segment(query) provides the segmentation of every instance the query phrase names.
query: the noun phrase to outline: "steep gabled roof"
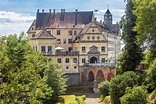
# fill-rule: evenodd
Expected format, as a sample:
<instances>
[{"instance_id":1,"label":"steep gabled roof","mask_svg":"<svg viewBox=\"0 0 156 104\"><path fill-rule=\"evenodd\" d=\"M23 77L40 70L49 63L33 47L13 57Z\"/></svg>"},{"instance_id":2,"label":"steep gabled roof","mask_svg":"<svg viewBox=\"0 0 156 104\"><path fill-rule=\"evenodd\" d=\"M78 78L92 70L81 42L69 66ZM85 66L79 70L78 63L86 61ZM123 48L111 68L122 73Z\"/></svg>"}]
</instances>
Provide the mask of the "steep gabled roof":
<instances>
[{"instance_id":1,"label":"steep gabled roof","mask_svg":"<svg viewBox=\"0 0 156 104\"><path fill-rule=\"evenodd\" d=\"M82 11L78 11L76 12L68 12L60 13L62 12L52 13L37 13L36 22L36 28L41 28L45 27L50 28L68 28L68 27L70 28L74 26L76 27L77 26L82 28L83 26L92 21L93 13L93 11L88 11L80 12Z\"/></svg>"},{"instance_id":2,"label":"steep gabled roof","mask_svg":"<svg viewBox=\"0 0 156 104\"><path fill-rule=\"evenodd\" d=\"M55 39L55 37L50 34L50 33L45 30L47 29L45 29L41 30L37 35L36 33L35 37L32 38L34 39Z\"/></svg>"},{"instance_id":3,"label":"steep gabled roof","mask_svg":"<svg viewBox=\"0 0 156 104\"><path fill-rule=\"evenodd\" d=\"M28 30L27 33L31 31L31 27L36 25L36 20L34 20Z\"/></svg>"}]
</instances>

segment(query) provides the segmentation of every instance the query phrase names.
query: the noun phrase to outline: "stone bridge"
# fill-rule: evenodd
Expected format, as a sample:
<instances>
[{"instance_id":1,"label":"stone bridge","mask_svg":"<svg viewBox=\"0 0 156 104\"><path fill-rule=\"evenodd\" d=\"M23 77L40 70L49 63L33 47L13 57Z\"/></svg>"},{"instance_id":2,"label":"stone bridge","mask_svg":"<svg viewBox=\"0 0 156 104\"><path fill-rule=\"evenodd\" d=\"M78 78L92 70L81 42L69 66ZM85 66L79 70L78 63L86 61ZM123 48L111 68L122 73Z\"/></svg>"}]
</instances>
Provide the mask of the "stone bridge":
<instances>
[{"instance_id":1,"label":"stone bridge","mask_svg":"<svg viewBox=\"0 0 156 104\"><path fill-rule=\"evenodd\" d=\"M111 78L116 76L116 69L113 69L107 66L90 66L85 69L84 70L83 74L84 78L82 78L82 82L86 82L84 83L90 82L88 83L93 84L93 82L95 86L93 87L97 87L100 82L105 81L110 81Z\"/></svg>"}]
</instances>

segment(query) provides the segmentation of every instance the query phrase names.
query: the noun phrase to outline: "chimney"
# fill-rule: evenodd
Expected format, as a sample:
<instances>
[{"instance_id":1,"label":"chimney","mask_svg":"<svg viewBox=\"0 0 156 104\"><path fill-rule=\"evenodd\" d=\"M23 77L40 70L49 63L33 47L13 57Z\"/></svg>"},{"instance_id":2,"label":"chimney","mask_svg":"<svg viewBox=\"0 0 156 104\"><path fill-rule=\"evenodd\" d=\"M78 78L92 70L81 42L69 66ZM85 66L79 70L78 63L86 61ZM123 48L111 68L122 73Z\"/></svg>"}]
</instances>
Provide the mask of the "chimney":
<instances>
[{"instance_id":1,"label":"chimney","mask_svg":"<svg viewBox=\"0 0 156 104\"><path fill-rule=\"evenodd\" d=\"M44 13L44 9L42 9L42 13Z\"/></svg>"},{"instance_id":2,"label":"chimney","mask_svg":"<svg viewBox=\"0 0 156 104\"><path fill-rule=\"evenodd\" d=\"M61 9L61 15L60 20L63 21L64 19L65 9Z\"/></svg>"},{"instance_id":3,"label":"chimney","mask_svg":"<svg viewBox=\"0 0 156 104\"><path fill-rule=\"evenodd\" d=\"M37 13L39 13L39 9L37 9Z\"/></svg>"},{"instance_id":4,"label":"chimney","mask_svg":"<svg viewBox=\"0 0 156 104\"><path fill-rule=\"evenodd\" d=\"M102 23L102 20L100 20L100 23Z\"/></svg>"},{"instance_id":5,"label":"chimney","mask_svg":"<svg viewBox=\"0 0 156 104\"><path fill-rule=\"evenodd\" d=\"M78 9L76 9L75 12L75 25L77 25L77 15Z\"/></svg>"},{"instance_id":6,"label":"chimney","mask_svg":"<svg viewBox=\"0 0 156 104\"><path fill-rule=\"evenodd\" d=\"M49 13L51 13L51 9L49 9Z\"/></svg>"},{"instance_id":7,"label":"chimney","mask_svg":"<svg viewBox=\"0 0 156 104\"><path fill-rule=\"evenodd\" d=\"M55 9L53 9L53 19L55 15Z\"/></svg>"},{"instance_id":8,"label":"chimney","mask_svg":"<svg viewBox=\"0 0 156 104\"><path fill-rule=\"evenodd\" d=\"M95 16L94 20L95 22L97 18Z\"/></svg>"}]
</instances>

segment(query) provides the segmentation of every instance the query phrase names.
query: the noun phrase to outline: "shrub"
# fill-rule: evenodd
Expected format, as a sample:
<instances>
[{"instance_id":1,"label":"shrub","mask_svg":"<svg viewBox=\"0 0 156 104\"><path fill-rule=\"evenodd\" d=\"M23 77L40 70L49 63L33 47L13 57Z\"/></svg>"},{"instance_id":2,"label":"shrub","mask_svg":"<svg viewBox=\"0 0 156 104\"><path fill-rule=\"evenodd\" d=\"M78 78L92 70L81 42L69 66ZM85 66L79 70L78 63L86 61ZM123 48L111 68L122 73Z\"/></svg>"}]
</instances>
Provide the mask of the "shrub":
<instances>
[{"instance_id":1,"label":"shrub","mask_svg":"<svg viewBox=\"0 0 156 104\"><path fill-rule=\"evenodd\" d=\"M146 77L146 81L148 88L153 89L155 89L156 87L156 58L154 61L150 66L146 73L147 73Z\"/></svg>"},{"instance_id":2,"label":"shrub","mask_svg":"<svg viewBox=\"0 0 156 104\"><path fill-rule=\"evenodd\" d=\"M99 91L100 94L104 97L109 95L109 82L108 81L104 81L100 83L98 87Z\"/></svg>"},{"instance_id":3,"label":"shrub","mask_svg":"<svg viewBox=\"0 0 156 104\"><path fill-rule=\"evenodd\" d=\"M147 104L147 90L141 86L137 86L139 87L134 87L131 89L132 88L127 88L126 91L125 95L120 98L121 104Z\"/></svg>"},{"instance_id":4,"label":"shrub","mask_svg":"<svg viewBox=\"0 0 156 104\"><path fill-rule=\"evenodd\" d=\"M86 95L83 95L81 96L83 100L86 100Z\"/></svg>"},{"instance_id":5,"label":"shrub","mask_svg":"<svg viewBox=\"0 0 156 104\"><path fill-rule=\"evenodd\" d=\"M82 96L76 96L76 100L78 103L79 104L86 104L83 99Z\"/></svg>"},{"instance_id":6,"label":"shrub","mask_svg":"<svg viewBox=\"0 0 156 104\"><path fill-rule=\"evenodd\" d=\"M116 78L113 78L110 82L109 88L111 99L111 104L120 104L120 102L119 98L123 96L125 93L126 88L128 87L132 87L136 85L139 85L140 77L141 76L139 76L135 73L131 71L127 72L126 72L121 75L116 76Z\"/></svg>"}]
</instances>

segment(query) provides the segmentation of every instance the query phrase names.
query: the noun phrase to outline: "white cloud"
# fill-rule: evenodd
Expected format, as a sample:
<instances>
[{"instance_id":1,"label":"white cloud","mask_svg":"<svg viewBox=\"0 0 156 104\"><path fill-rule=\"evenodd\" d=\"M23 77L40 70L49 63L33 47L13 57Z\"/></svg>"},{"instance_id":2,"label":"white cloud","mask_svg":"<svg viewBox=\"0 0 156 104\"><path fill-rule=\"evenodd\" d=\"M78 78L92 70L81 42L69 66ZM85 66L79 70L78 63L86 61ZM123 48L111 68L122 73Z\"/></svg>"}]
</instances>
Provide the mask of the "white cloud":
<instances>
[{"instance_id":1,"label":"white cloud","mask_svg":"<svg viewBox=\"0 0 156 104\"><path fill-rule=\"evenodd\" d=\"M26 32L34 19L35 19L35 17L28 14L23 14L12 12L4 11L0 11L0 35L4 35L15 34L13 33L19 34L23 31Z\"/></svg>"}]
</instances>

